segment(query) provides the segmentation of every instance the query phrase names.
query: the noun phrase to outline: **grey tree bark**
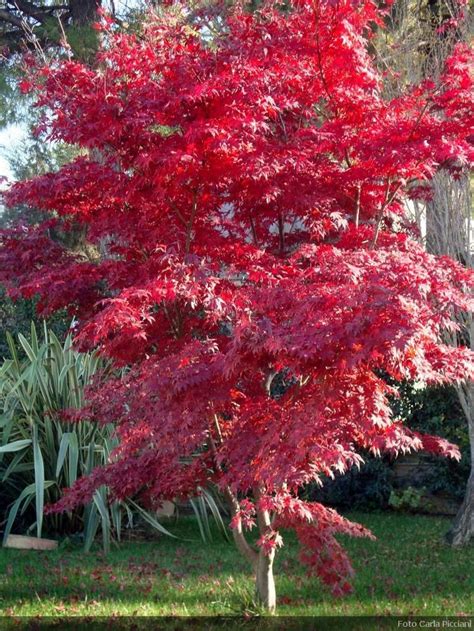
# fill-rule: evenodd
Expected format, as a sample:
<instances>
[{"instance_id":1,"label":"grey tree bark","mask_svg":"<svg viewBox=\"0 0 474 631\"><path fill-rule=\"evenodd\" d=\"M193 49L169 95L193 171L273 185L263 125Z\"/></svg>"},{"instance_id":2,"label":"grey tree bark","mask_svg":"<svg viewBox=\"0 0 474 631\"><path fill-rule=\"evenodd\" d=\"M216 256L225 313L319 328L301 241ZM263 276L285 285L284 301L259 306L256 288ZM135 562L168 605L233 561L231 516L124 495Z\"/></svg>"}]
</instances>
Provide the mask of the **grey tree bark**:
<instances>
[{"instance_id":1,"label":"grey tree bark","mask_svg":"<svg viewBox=\"0 0 474 631\"><path fill-rule=\"evenodd\" d=\"M269 553L265 553L261 548L258 554L258 558L256 566L256 593L257 601L270 613L274 613L276 609L276 593L273 570L273 564L275 556L275 548ZM271 517L268 511L264 510L257 510L257 522L260 534L263 536L272 532L272 526ZM254 498L257 502L261 496L263 491L262 487L258 486L253 491Z\"/></svg>"},{"instance_id":2,"label":"grey tree bark","mask_svg":"<svg viewBox=\"0 0 474 631\"><path fill-rule=\"evenodd\" d=\"M447 542L454 546L463 546L468 544L472 539L474 535L474 385L471 383L465 386L459 393L462 406L468 422L470 442L471 471L469 477L463 502L449 530L446 535Z\"/></svg>"},{"instance_id":3,"label":"grey tree bark","mask_svg":"<svg viewBox=\"0 0 474 631\"><path fill-rule=\"evenodd\" d=\"M242 527L239 523L232 530L235 545L244 558L248 560L255 574L255 594L257 602L272 615L276 610L276 593L273 569L273 564L275 556L275 548L268 554L264 554L262 548L258 551L247 541ZM270 513L264 510L257 510L257 523L260 535L264 535L272 531L272 521ZM225 491L225 496L229 506L231 514L234 518L239 513L240 507L239 500L229 486ZM257 485L253 490L254 499L257 503L263 492L263 487ZM219 420L215 416L215 426L219 437L221 436ZM215 443L210 433L210 442L212 451L217 454ZM220 471L220 466L216 460L216 468ZM267 382L268 390L271 382Z\"/></svg>"},{"instance_id":4,"label":"grey tree bark","mask_svg":"<svg viewBox=\"0 0 474 631\"><path fill-rule=\"evenodd\" d=\"M241 553L249 562L255 574L255 594L257 602L270 613L275 613L276 607L276 592L273 569L273 565L275 557L275 550L273 549L269 554L265 554L262 549L258 551L247 542L246 537L240 525L233 529L233 537L237 548ZM260 511L257 512L257 521L259 532L262 536L272 530L271 517L268 511ZM239 503L237 499L230 489L227 489L226 496L232 516L236 516L240 508ZM258 500L262 492L261 488L256 487L253 492L255 500Z\"/></svg>"},{"instance_id":5,"label":"grey tree bark","mask_svg":"<svg viewBox=\"0 0 474 631\"><path fill-rule=\"evenodd\" d=\"M258 602L267 610L271 613L274 613L276 609L276 593L273 569L273 564L275 556L275 551L273 550L270 554L266 555L261 550L259 553L256 571L256 594Z\"/></svg>"},{"instance_id":6,"label":"grey tree bark","mask_svg":"<svg viewBox=\"0 0 474 631\"><path fill-rule=\"evenodd\" d=\"M474 253L472 240L474 224L473 217L472 193L469 176L465 175L458 180L453 179L448 173L440 172L433 181L433 199L426 207L426 244L428 251L440 255L446 254L473 269L473 257ZM474 531L474 383L468 382L456 387L457 394L467 421L470 443L471 470L466 489L464 500L452 525L445 538L451 545L460 546L468 544L473 537ZM449 342L454 345L463 344L474 350L474 324L472 314L458 314L457 318L460 325L460 332L449 335Z\"/></svg>"}]
</instances>

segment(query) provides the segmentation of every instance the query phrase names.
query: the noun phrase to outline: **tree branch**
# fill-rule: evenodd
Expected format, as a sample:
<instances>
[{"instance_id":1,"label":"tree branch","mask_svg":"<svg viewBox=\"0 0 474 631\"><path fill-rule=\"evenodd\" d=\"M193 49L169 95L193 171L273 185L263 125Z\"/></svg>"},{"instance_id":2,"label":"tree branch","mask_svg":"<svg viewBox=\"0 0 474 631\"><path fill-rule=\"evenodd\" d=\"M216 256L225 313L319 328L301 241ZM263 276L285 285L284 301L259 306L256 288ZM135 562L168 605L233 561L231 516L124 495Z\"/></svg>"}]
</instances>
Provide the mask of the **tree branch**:
<instances>
[{"instance_id":1,"label":"tree branch","mask_svg":"<svg viewBox=\"0 0 474 631\"><path fill-rule=\"evenodd\" d=\"M0 9L0 20L7 22L21 29L23 29L23 19L10 13L6 10Z\"/></svg>"},{"instance_id":2,"label":"tree branch","mask_svg":"<svg viewBox=\"0 0 474 631\"><path fill-rule=\"evenodd\" d=\"M233 538L237 548L241 553L251 564L255 571L258 561L258 553L250 546L245 537L241 524L238 522L232 530ZM240 508L238 500L228 485L225 489L224 494L229 504L232 517L233 517L239 512Z\"/></svg>"},{"instance_id":3,"label":"tree branch","mask_svg":"<svg viewBox=\"0 0 474 631\"><path fill-rule=\"evenodd\" d=\"M8 4L30 17L33 18L42 23L51 18L51 13L55 11L57 7L38 7L26 0L15 0L8 2Z\"/></svg>"},{"instance_id":4,"label":"tree branch","mask_svg":"<svg viewBox=\"0 0 474 631\"><path fill-rule=\"evenodd\" d=\"M255 571L259 560L257 551L250 546L245 537L241 523L237 523L232 530L233 538L237 548L241 553L250 563ZM228 503L232 517L236 516L240 510L240 505L238 500L228 484L224 490L224 495ZM209 431L209 440L214 459L216 470L222 472L222 468L217 462L217 449L211 431ZM214 425L219 439L222 443L222 435L218 417L214 413Z\"/></svg>"},{"instance_id":5,"label":"tree branch","mask_svg":"<svg viewBox=\"0 0 474 631\"><path fill-rule=\"evenodd\" d=\"M360 217L361 201L361 184L359 183L357 187L356 205L355 214L355 225L357 229L359 226Z\"/></svg>"}]
</instances>

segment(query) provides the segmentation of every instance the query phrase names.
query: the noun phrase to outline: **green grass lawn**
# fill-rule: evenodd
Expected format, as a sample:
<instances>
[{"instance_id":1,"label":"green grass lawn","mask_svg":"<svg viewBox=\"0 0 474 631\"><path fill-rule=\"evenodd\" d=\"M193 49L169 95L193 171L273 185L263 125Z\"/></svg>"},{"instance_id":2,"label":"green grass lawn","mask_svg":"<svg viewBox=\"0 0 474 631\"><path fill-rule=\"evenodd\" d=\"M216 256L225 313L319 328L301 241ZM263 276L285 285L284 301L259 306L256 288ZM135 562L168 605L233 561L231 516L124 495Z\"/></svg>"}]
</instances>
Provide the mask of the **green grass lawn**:
<instances>
[{"instance_id":1,"label":"green grass lawn","mask_svg":"<svg viewBox=\"0 0 474 631\"><path fill-rule=\"evenodd\" d=\"M154 542L124 543L106 557L99 551L87 553L70 545L53 552L38 552L4 549L0 551L0 614L4 616L112 616L173 616L232 615L252 611L252 580L245 561L239 557L234 548L217 536L213 543L204 545L198 538L197 526L189 519L182 519L174 528L178 541L163 537ZM441 541L450 521L443 518L386 513L382 514L353 514L349 516L371 528L378 541L345 539L356 571L353 595L337 600L314 579L308 579L297 561L297 546L291 536L276 560L276 579L279 601L278 614L283 616L308 615L472 615L474 611L473 548L453 550Z\"/></svg>"}]
</instances>

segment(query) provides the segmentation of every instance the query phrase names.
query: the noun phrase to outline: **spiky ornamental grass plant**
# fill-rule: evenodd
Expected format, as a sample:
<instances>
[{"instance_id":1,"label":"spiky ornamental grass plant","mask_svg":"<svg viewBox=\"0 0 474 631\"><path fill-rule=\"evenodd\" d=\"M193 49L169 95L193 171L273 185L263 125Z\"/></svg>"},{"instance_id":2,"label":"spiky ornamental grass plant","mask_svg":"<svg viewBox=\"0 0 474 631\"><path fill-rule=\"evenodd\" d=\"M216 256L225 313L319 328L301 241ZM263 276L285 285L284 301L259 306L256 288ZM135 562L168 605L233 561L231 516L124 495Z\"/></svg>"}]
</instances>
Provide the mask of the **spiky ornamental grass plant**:
<instances>
[{"instance_id":1,"label":"spiky ornamental grass plant","mask_svg":"<svg viewBox=\"0 0 474 631\"><path fill-rule=\"evenodd\" d=\"M79 531L83 533L86 550L90 548L97 532L101 531L104 550L108 551L112 537L120 540L124 518L132 524L137 513L160 532L170 534L156 519L153 513L146 511L132 500L109 501L107 488L103 486L96 490L91 502L81 509L48 516L45 523L44 506L61 498L63 489L69 487L79 478L90 473L97 466L106 464L118 442L112 426L82 421L66 421L62 411L81 408L84 403L84 390L99 371L108 372L107 363L94 352L80 353L72 349L72 334L68 335L63 344L44 324L42 340L38 339L36 328L32 322L30 340L20 334L17 343L7 332L7 340L11 356L0 368L0 479L3 496L12 498L7 514L4 536L4 541L21 517L34 515L29 530L34 530L39 538L46 529L55 534L64 534Z\"/></svg>"}]
</instances>

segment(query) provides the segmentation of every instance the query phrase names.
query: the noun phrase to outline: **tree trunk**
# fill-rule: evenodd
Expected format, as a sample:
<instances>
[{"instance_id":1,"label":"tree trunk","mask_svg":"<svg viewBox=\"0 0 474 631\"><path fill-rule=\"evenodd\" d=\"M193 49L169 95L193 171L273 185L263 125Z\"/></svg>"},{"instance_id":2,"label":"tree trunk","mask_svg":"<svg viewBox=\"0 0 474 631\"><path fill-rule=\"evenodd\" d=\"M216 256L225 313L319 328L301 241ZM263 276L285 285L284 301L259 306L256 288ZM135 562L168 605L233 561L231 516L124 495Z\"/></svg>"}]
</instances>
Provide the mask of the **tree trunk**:
<instances>
[{"instance_id":1,"label":"tree trunk","mask_svg":"<svg viewBox=\"0 0 474 631\"><path fill-rule=\"evenodd\" d=\"M472 195L470 178L465 172L458 180L446 173L441 172L433 179L433 199L427 206L426 222L427 250L438 255L449 255L467 267L473 268L471 236L472 232ZM454 546L468 545L473 536L474 528L474 386L471 382L457 386L456 390L467 421L470 441L471 471L467 484L464 500L452 525L445 537L447 542ZM430 67L427 74L432 76L435 70L440 71L447 56L456 42L463 39L463 34L457 31L449 38L445 39L442 35L435 37L428 59ZM462 327L460 333L452 335L450 341L454 345L467 345L474 350L474 332L472 314L461 314L458 318ZM450 17L458 14L459 8L450 0L443 3L437 0L431 0L429 3L433 18L433 30Z\"/></svg>"},{"instance_id":2,"label":"tree trunk","mask_svg":"<svg viewBox=\"0 0 474 631\"><path fill-rule=\"evenodd\" d=\"M273 571L273 564L275 556L275 549L271 550L269 554L264 554L262 548L258 551L247 542L241 525L240 524L232 529L233 538L237 548L241 553L249 562L255 574L255 593L257 602L271 614L275 613L276 607L276 592ZM268 533L271 529L271 520L268 511L257 511L257 520L260 534ZM233 517L238 514L240 507L238 500L229 487L225 491L226 498L229 504L230 510ZM261 494L261 489L257 488L253 490L255 499L259 498Z\"/></svg>"},{"instance_id":3,"label":"tree trunk","mask_svg":"<svg viewBox=\"0 0 474 631\"><path fill-rule=\"evenodd\" d=\"M91 24L96 18L97 9L101 6L101 0L70 0L69 5L73 24L80 26L85 26Z\"/></svg>"},{"instance_id":4,"label":"tree trunk","mask_svg":"<svg viewBox=\"0 0 474 631\"><path fill-rule=\"evenodd\" d=\"M457 260L468 268L474 268L472 236L472 196L470 180L467 174L455 179L447 173L439 172L433 180L433 200L427 204L426 223L426 245L429 252L439 255L448 255ZM471 460L471 472L468 481L464 500L456 517L446 537L446 541L455 546L467 545L473 537L474 527L474 383L463 383L456 387L457 394L468 425ZM456 315L461 331L447 335L447 341L454 346L467 345L474 351L474 323L472 314L464 313Z\"/></svg>"},{"instance_id":5,"label":"tree trunk","mask_svg":"<svg viewBox=\"0 0 474 631\"><path fill-rule=\"evenodd\" d=\"M471 464L471 473L467 485L465 496L462 504L450 529L446 535L446 541L450 544L458 547L466 545L470 542L474 534L474 469Z\"/></svg>"},{"instance_id":6,"label":"tree trunk","mask_svg":"<svg viewBox=\"0 0 474 631\"><path fill-rule=\"evenodd\" d=\"M273 571L273 564L276 552L273 548L269 554L264 554L262 548L258 551L247 542L240 521L232 530L234 541L238 550L250 563L255 573L256 598L259 604L272 614L276 612L276 592ZM262 535L271 531L271 517L267 510L257 510L257 521L259 530ZM224 494L228 502L232 518L239 514L240 508L239 500L230 487L226 487ZM262 497L263 486L256 486L253 491L256 502ZM212 451L216 456L216 448L211 434L210 439ZM216 415L215 424L218 435L221 434L218 420ZM220 471L220 464L215 467Z\"/></svg>"},{"instance_id":7,"label":"tree trunk","mask_svg":"<svg viewBox=\"0 0 474 631\"><path fill-rule=\"evenodd\" d=\"M432 183L433 198L426 205L426 247L429 253L440 255L448 255L468 267L472 267L471 253L472 245L471 240L472 222L471 218L472 204L472 196L469 176L466 172L455 179L447 171L440 171L434 177Z\"/></svg>"},{"instance_id":8,"label":"tree trunk","mask_svg":"<svg viewBox=\"0 0 474 631\"><path fill-rule=\"evenodd\" d=\"M266 553L260 548L255 566L256 582L256 597L259 604L272 614L276 612L276 594L273 570L273 564L276 551L274 546L270 551ZM264 536L272 534L272 522L270 514L267 510L262 510L257 508L257 522L260 534ZM253 493L256 504L260 500L264 493L264 487L260 484L253 489Z\"/></svg>"},{"instance_id":9,"label":"tree trunk","mask_svg":"<svg viewBox=\"0 0 474 631\"><path fill-rule=\"evenodd\" d=\"M273 570L273 565L275 554L274 550L269 554L264 554L261 550L259 553L256 569L256 596L259 603L261 605L270 613L274 613L276 609L276 594Z\"/></svg>"},{"instance_id":10,"label":"tree trunk","mask_svg":"<svg viewBox=\"0 0 474 631\"><path fill-rule=\"evenodd\" d=\"M469 384L463 388L458 390L461 404L464 412L468 419L468 424L470 443L471 469L463 502L450 529L446 535L446 541L454 546L463 546L468 544L472 539L474 535L474 384ZM474 339L471 334L471 343Z\"/></svg>"}]
</instances>

